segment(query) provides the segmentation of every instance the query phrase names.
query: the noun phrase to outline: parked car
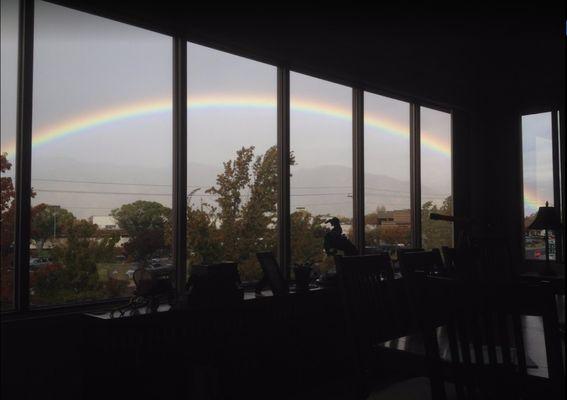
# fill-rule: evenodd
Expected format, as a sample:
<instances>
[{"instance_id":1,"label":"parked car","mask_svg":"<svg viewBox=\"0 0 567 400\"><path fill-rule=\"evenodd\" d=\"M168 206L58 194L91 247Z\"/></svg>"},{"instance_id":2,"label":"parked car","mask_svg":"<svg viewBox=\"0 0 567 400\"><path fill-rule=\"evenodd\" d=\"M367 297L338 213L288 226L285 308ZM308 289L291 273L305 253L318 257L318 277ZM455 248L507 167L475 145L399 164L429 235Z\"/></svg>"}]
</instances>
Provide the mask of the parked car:
<instances>
[{"instance_id":1,"label":"parked car","mask_svg":"<svg viewBox=\"0 0 567 400\"><path fill-rule=\"evenodd\" d=\"M33 258L34 257L30 258L30 270L34 271L46 266L50 264L51 262L50 258L45 257L41 257Z\"/></svg>"}]
</instances>

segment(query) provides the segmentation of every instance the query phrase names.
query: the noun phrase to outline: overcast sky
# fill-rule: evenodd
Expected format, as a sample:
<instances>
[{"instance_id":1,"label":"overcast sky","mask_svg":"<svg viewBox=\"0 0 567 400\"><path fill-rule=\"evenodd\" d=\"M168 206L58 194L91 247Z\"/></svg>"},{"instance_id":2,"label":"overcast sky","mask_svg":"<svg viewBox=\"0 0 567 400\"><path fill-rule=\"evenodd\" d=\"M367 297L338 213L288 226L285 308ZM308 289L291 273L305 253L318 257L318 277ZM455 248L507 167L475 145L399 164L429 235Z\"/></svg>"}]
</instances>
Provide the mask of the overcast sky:
<instances>
[{"instance_id":1,"label":"overcast sky","mask_svg":"<svg viewBox=\"0 0 567 400\"><path fill-rule=\"evenodd\" d=\"M170 37L37 0L35 15L33 130L35 140L48 126L56 126L70 119L118 109L136 103L172 99L172 41ZM45 202L62 205L79 217L107 214L112 207L141 198L171 205L172 119L170 110L104 124L34 147L32 166L33 184L38 193L33 203ZM313 198L292 198L292 207L320 203L322 193L328 193L333 199L326 208L318 208L317 212L352 214L350 194L352 158L352 122L348 119L291 109L291 145L298 165L292 168L292 194L313 193ZM222 170L222 163L233 157L239 147L255 145L258 156L276 143L276 108L227 106L191 109L188 114L188 184L190 188L203 187L197 194L204 195L205 186L214 184L214 176ZM188 100L257 97L276 100L276 67L192 44L188 45ZM381 203L393 208L409 208L409 139L402 134L393 135L367 124L365 128L365 164L367 173L382 178L368 178L372 182L385 182L398 189L367 188L366 206L370 211ZM12 147L15 130L16 58L17 23L15 1L2 0L1 85L1 141L3 152ZM350 88L292 72L291 77L291 100L307 101L349 112L353 100ZM422 152L424 196L439 201L451 192L450 158L423 146ZM388 121L409 133L409 104L372 94L365 94L365 111L367 116ZM450 114L422 109L422 129L450 144ZM544 182L551 171L538 155L538 191L548 190ZM541 120L529 120L531 130L542 131ZM543 150L542 145L525 150L531 152ZM336 170L336 180L328 174Z\"/></svg>"}]
</instances>

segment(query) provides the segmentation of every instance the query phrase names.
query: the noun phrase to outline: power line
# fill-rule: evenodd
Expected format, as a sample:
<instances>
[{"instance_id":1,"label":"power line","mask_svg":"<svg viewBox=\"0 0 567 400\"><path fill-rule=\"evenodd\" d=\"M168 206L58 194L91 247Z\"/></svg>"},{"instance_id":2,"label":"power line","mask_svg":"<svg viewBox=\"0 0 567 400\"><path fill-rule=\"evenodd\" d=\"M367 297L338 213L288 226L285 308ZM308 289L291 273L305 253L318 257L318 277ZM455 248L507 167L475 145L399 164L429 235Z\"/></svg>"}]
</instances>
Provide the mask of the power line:
<instances>
[{"instance_id":1,"label":"power line","mask_svg":"<svg viewBox=\"0 0 567 400\"><path fill-rule=\"evenodd\" d=\"M67 179L39 178L33 178L32 181L69 183L88 184L113 185L134 186L163 187L173 187L169 184L137 183L106 181L77 180ZM295 186L291 185L291 190L322 189L352 189L352 185L321 186ZM388 192L395 193L400 193L404 194L409 193L409 190L388 189L365 186L366 191ZM188 185L187 188L199 188L203 186L192 185ZM446 196L446 194L436 193L432 193L432 195L439 196Z\"/></svg>"},{"instance_id":2,"label":"power line","mask_svg":"<svg viewBox=\"0 0 567 400\"><path fill-rule=\"evenodd\" d=\"M173 195L170 193L166 194L156 193L132 192L105 192L89 191L67 190L56 190L46 189L34 188L34 191L39 192L63 193L82 194L86 194L109 195L133 195L156 196L166 196L170 197Z\"/></svg>"}]
</instances>

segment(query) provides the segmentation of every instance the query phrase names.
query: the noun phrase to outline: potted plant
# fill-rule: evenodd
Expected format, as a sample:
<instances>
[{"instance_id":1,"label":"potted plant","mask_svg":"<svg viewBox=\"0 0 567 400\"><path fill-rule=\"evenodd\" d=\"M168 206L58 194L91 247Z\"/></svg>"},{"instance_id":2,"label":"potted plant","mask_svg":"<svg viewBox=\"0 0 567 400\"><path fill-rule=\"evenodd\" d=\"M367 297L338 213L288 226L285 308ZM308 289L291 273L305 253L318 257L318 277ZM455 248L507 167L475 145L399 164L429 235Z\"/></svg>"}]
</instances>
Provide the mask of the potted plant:
<instances>
[{"instance_id":1,"label":"potted plant","mask_svg":"<svg viewBox=\"0 0 567 400\"><path fill-rule=\"evenodd\" d=\"M295 278L296 286L296 290L299 292L303 292L309 290L309 285L311 281L311 276L313 269L313 262L308 261L302 264L295 263L293 269Z\"/></svg>"}]
</instances>

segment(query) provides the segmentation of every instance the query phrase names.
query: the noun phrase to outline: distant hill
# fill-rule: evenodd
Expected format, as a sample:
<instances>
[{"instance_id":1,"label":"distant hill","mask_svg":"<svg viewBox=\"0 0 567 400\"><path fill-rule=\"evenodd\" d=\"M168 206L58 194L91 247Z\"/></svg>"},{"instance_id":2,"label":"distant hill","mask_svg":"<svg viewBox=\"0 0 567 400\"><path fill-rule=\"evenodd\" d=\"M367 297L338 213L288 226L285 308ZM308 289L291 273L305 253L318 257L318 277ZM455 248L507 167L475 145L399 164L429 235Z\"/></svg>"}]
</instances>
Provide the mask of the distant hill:
<instances>
[{"instance_id":1,"label":"distant hill","mask_svg":"<svg viewBox=\"0 0 567 400\"><path fill-rule=\"evenodd\" d=\"M37 193L36 198L32 200L33 204L44 202L50 204L58 204L68 209L78 218L87 218L94 215L108 215L111 209L139 199L160 201L167 206L171 206L172 177L171 168L154 166L149 159L147 166L126 166L107 163L103 160L99 163L88 163L70 158L51 158L44 156L34 160L32 185ZM291 211L303 206L312 213L348 216L352 216L352 169L344 166L329 165L315 168L304 168L292 167L291 188ZM367 212L375 211L377 206L384 206L387 210L407 208L409 204L409 182L377 174L366 174L365 179ZM214 185L218 174L222 167L188 162L188 193L199 188L192 196L194 205L198 205L202 202L214 203L214 198L204 191ZM424 195L435 192L429 188L422 188Z\"/></svg>"}]
</instances>

